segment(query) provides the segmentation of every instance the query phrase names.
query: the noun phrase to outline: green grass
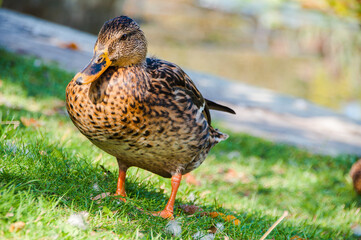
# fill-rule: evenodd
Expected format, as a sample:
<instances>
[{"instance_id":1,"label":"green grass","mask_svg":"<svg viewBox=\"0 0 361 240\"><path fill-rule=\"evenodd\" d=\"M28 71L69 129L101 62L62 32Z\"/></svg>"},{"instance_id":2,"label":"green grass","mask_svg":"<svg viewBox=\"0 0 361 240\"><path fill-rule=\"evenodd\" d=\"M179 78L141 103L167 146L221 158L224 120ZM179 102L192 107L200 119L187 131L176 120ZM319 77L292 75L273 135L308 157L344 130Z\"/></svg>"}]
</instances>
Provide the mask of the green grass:
<instances>
[{"instance_id":1,"label":"green grass","mask_svg":"<svg viewBox=\"0 0 361 240\"><path fill-rule=\"evenodd\" d=\"M90 199L103 192L116 192L117 166L115 159L95 147L77 131L65 114L64 105L64 93L66 85L73 75L52 66L44 65L37 60L25 58L0 50L0 106L1 112L0 139L0 239L169 239L173 237L165 230L168 221L136 210L141 207L146 212L162 209L166 203L170 192L170 181L136 168L129 169L126 188L129 199L125 204L113 197L108 197L99 202ZM181 238L187 239L199 231L206 233L213 224L222 223L225 229L216 235L216 239L259 239L286 209L291 214L269 235L267 239L289 239L295 235L311 239L353 239L351 225L361 221L359 210L361 199L354 193L348 171L357 158L353 156L332 157L315 155L293 147L273 143L243 134L230 133L231 137L214 148L203 165L192 173L199 182L199 186L188 184L184 181L178 192L175 211L176 219L182 226ZM178 207L183 204L194 204L208 211L216 211L234 215L240 220L241 224L237 226L220 218L213 218L197 214L188 216ZM66 223L70 215L84 211L88 213L85 231ZM9 232L11 224L20 221L25 222L25 227L18 231ZM8 121L21 121L20 126L15 129ZM33 119L34 126L26 126L26 119Z\"/></svg>"}]
</instances>

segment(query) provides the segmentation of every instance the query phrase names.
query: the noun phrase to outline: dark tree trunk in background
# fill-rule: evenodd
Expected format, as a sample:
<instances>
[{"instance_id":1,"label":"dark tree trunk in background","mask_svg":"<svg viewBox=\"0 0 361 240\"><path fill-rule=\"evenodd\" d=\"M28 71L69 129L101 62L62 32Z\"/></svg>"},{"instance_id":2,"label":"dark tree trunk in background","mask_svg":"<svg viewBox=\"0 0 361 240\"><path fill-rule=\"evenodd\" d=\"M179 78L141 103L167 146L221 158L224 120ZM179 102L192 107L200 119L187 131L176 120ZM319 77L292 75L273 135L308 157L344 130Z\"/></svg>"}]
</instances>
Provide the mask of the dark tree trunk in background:
<instances>
[{"instance_id":1,"label":"dark tree trunk in background","mask_svg":"<svg viewBox=\"0 0 361 240\"><path fill-rule=\"evenodd\" d=\"M25 13L65 25L72 27L95 34L97 34L100 28L105 21L120 15L123 13L123 5L125 0L14 0L3 0L2 7Z\"/></svg>"}]
</instances>

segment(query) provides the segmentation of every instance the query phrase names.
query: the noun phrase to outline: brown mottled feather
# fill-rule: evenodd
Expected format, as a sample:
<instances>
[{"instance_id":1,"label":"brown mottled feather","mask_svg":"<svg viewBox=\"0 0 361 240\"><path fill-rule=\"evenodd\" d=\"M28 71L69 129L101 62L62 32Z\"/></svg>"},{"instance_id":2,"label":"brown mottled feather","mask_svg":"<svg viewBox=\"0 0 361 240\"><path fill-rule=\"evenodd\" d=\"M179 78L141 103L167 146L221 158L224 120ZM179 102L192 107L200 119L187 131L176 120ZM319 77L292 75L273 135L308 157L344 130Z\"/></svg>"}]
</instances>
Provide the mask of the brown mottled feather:
<instances>
[{"instance_id":1,"label":"brown mottled feather","mask_svg":"<svg viewBox=\"0 0 361 240\"><path fill-rule=\"evenodd\" d=\"M203 161L211 148L220 141L229 137L211 127L211 118L208 107L230 112L229 108L204 99L188 75L175 64L155 58L145 58L146 48L145 38L139 27L133 20L125 19L114 19L107 22L100 32L95 49L95 56L99 50L107 50L113 64L104 71L96 80L89 84L78 85L75 77L68 85L66 91L67 110L71 119L75 125L90 141L103 150L117 158L120 167L126 169L132 166L139 167L165 177L170 177L177 173L185 174L198 167ZM129 34L125 40L119 41L120 36L125 33Z\"/></svg>"}]
</instances>

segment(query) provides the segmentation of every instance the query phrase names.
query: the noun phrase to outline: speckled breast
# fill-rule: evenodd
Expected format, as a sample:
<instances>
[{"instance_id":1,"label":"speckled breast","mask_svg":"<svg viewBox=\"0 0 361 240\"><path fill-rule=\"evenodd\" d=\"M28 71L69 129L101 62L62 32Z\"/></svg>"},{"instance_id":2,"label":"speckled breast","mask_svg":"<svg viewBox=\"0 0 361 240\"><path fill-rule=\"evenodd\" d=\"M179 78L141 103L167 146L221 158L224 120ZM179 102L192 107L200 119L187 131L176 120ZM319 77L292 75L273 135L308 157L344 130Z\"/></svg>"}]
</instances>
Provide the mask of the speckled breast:
<instances>
[{"instance_id":1,"label":"speckled breast","mask_svg":"<svg viewBox=\"0 0 361 240\"><path fill-rule=\"evenodd\" d=\"M98 147L121 160L128 166L137 166L168 178L171 171L175 171L179 168L184 169L204 152L209 150L209 143L210 131L206 120L202 114L197 114L198 109L184 94L180 96L161 87L154 87L146 72L140 69L128 68L109 68L102 76L91 84L83 85L77 85L73 80L68 84L66 92L67 109L70 117L77 128Z\"/></svg>"}]
</instances>

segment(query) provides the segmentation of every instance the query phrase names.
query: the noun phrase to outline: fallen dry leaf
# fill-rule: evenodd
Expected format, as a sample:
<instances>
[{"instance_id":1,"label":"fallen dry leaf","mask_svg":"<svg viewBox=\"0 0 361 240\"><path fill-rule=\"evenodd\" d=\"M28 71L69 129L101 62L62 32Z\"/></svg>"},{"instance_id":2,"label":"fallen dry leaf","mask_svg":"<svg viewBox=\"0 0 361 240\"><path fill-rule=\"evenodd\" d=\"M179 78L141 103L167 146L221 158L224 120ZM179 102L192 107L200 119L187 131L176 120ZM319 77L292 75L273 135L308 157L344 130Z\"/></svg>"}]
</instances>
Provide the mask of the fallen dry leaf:
<instances>
[{"instance_id":1,"label":"fallen dry leaf","mask_svg":"<svg viewBox=\"0 0 361 240\"><path fill-rule=\"evenodd\" d=\"M14 213L10 212L9 212L4 216L7 217L13 217L14 215Z\"/></svg>"},{"instance_id":2,"label":"fallen dry leaf","mask_svg":"<svg viewBox=\"0 0 361 240\"><path fill-rule=\"evenodd\" d=\"M43 150L42 150L38 152L40 153L39 154L44 156L45 155L46 157L47 153L47 152Z\"/></svg>"},{"instance_id":3,"label":"fallen dry leaf","mask_svg":"<svg viewBox=\"0 0 361 240\"><path fill-rule=\"evenodd\" d=\"M196 180L195 176L193 174L189 173L186 174L182 177L185 179L186 183L190 185L199 186L201 185L200 181Z\"/></svg>"},{"instance_id":4,"label":"fallen dry leaf","mask_svg":"<svg viewBox=\"0 0 361 240\"><path fill-rule=\"evenodd\" d=\"M219 216L224 216L224 214L223 213L213 212L209 212L209 216L212 216L210 217L215 218Z\"/></svg>"},{"instance_id":5,"label":"fallen dry leaf","mask_svg":"<svg viewBox=\"0 0 361 240\"><path fill-rule=\"evenodd\" d=\"M110 192L105 192L107 193L103 193L96 195L96 196L91 198L91 200L95 201L101 199L105 198L110 195Z\"/></svg>"},{"instance_id":6,"label":"fallen dry leaf","mask_svg":"<svg viewBox=\"0 0 361 240\"><path fill-rule=\"evenodd\" d=\"M213 193L209 190L205 190L207 191L204 191L200 193L200 197L203 198L207 195L211 193Z\"/></svg>"},{"instance_id":7,"label":"fallen dry leaf","mask_svg":"<svg viewBox=\"0 0 361 240\"><path fill-rule=\"evenodd\" d=\"M23 125L27 127L40 127L42 124L37 120L33 118L29 118L21 117L20 119Z\"/></svg>"},{"instance_id":8,"label":"fallen dry leaf","mask_svg":"<svg viewBox=\"0 0 361 240\"><path fill-rule=\"evenodd\" d=\"M15 232L13 231L17 232L25 227L26 224L24 222L20 221L18 222L16 222L10 225L9 231L11 232Z\"/></svg>"},{"instance_id":9,"label":"fallen dry leaf","mask_svg":"<svg viewBox=\"0 0 361 240\"><path fill-rule=\"evenodd\" d=\"M301 237L297 235L294 236L289 239L292 240L306 240L306 239Z\"/></svg>"},{"instance_id":10,"label":"fallen dry leaf","mask_svg":"<svg viewBox=\"0 0 361 240\"><path fill-rule=\"evenodd\" d=\"M214 212L209 212L209 214L208 215L213 218L215 218L219 216L224 220L228 222L232 222L236 225L240 225L241 222L236 217L232 215L226 215L222 213Z\"/></svg>"},{"instance_id":11,"label":"fallen dry leaf","mask_svg":"<svg viewBox=\"0 0 361 240\"><path fill-rule=\"evenodd\" d=\"M201 208L197 206L193 205L181 205L180 208L187 214L191 215L197 212L202 212L205 211Z\"/></svg>"},{"instance_id":12,"label":"fallen dry leaf","mask_svg":"<svg viewBox=\"0 0 361 240\"><path fill-rule=\"evenodd\" d=\"M215 234L217 231L217 229L214 225L212 226L208 229L208 232Z\"/></svg>"},{"instance_id":13,"label":"fallen dry leaf","mask_svg":"<svg viewBox=\"0 0 361 240\"><path fill-rule=\"evenodd\" d=\"M159 188L160 189L164 192L162 193L167 193L167 190L164 182Z\"/></svg>"},{"instance_id":14,"label":"fallen dry leaf","mask_svg":"<svg viewBox=\"0 0 361 240\"><path fill-rule=\"evenodd\" d=\"M18 121L0 121L0 124L3 125L13 125L14 127L15 130L20 124L20 122Z\"/></svg>"},{"instance_id":15,"label":"fallen dry leaf","mask_svg":"<svg viewBox=\"0 0 361 240\"><path fill-rule=\"evenodd\" d=\"M238 174L235 170L231 169L228 169L228 170L225 175L224 178L225 181L227 182L234 183L238 181Z\"/></svg>"},{"instance_id":16,"label":"fallen dry leaf","mask_svg":"<svg viewBox=\"0 0 361 240\"><path fill-rule=\"evenodd\" d=\"M68 42L70 43L65 43L59 44L60 47L65 48L72 50L76 50L75 51L79 50L79 48L77 44L73 42Z\"/></svg>"},{"instance_id":17,"label":"fallen dry leaf","mask_svg":"<svg viewBox=\"0 0 361 240\"><path fill-rule=\"evenodd\" d=\"M226 182L233 183L240 182L245 183L249 183L250 181L250 180L246 174L242 172L238 172L233 169L229 169L225 172L224 177L224 181Z\"/></svg>"}]
</instances>

